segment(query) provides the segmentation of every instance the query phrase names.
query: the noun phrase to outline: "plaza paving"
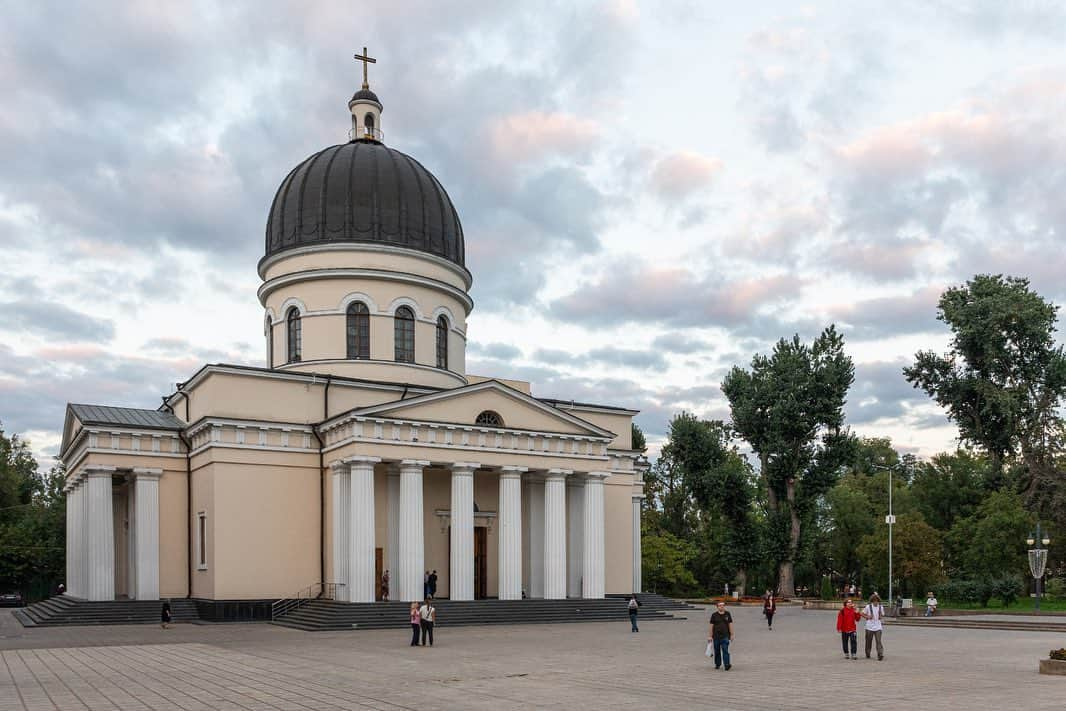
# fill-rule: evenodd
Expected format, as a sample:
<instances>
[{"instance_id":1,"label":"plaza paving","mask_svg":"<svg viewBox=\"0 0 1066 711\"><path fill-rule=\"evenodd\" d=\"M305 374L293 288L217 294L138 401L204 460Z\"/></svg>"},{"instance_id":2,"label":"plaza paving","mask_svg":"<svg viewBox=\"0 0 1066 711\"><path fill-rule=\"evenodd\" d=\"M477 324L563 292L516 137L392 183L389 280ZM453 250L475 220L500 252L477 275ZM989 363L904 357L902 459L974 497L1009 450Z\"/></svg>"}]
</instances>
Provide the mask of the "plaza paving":
<instances>
[{"instance_id":1,"label":"plaza paving","mask_svg":"<svg viewBox=\"0 0 1066 711\"><path fill-rule=\"evenodd\" d=\"M704 655L707 613L691 611L687 621L646 623L639 634L630 634L628 622L561 625L439 629L436 648L409 648L409 630L330 633L309 633L267 625L182 625L166 631L150 626L23 629L6 611L0 611L0 709L511 709L534 708L623 709L821 709L837 707L879 709L1066 709L1066 678L1037 675L1037 662L1053 647L1066 646L1066 634L901 627L885 630L886 661L843 661L833 612L782 608L769 632L757 608L733 608L736 626L733 670L716 672Z\"/></svg>"}]
</instances>

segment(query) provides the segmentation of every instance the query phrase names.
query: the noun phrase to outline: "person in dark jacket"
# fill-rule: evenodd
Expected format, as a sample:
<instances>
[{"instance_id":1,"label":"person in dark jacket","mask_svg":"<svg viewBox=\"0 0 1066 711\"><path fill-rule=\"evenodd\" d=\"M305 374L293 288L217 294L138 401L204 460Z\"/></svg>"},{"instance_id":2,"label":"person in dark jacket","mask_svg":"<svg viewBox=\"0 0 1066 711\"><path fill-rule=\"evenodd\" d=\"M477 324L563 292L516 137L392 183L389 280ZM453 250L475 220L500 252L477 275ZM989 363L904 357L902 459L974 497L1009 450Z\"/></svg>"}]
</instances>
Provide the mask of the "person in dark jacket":
<instances>
[{"instance_id":1,"label":"person in dark jacket","mask_svg":"<svg viewBox=\"0 0 1066 711\"><path fill-rule=\"evenodd\" d=\"M162 629L168 629L172 618L171 605L169 601L164 601L162 605L161 616L161 625Z\"/></svg>"},{"instance_id":2,"label":"person in dark jacket","mask_svg":"<svg viewBox=\"0 0 1066 711\"><path fill-rule=\"evenodd\" d=\"M772 623L774 615L776 612L776 600L772 590L767 590L764 598L763 613L766 618L768 628L772 630Z\"/></svg>"},{"instance_id":3,"label":"person in dark jacket","mask_svg":"<svg viewBox=\"0 0 1066 711\"><path fill-rule=\"evenodd\" d=\"M632 594L628 602L628 612L631 623L631 632L640 632L637 623L638 609L641 605L635 594Z\"/></svg>"}]
</instances>

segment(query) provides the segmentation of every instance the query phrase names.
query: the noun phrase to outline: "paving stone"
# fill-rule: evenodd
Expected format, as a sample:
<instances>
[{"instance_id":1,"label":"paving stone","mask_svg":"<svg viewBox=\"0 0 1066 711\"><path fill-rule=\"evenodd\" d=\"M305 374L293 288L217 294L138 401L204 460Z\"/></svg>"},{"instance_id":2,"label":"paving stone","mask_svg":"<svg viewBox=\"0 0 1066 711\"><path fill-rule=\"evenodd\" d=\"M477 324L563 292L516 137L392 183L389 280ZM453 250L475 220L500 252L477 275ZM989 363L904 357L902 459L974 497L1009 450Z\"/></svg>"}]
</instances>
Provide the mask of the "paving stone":
<instances>
[{"instance_id":1,"label":"paving stone","mask_svg":"<svg viewBox=\"0 0 1066 711\"><path fill-rule=\"evenodd\" d=\"M173 711L217 709L474 709L574 708L583 709L686 709L704 707L746 710L823 709L837 704L872 709L926 708L951 709L994 708L1063 709L1066 679L1037 674L1038 660L1066 642L1058 633L892 627L885 630L886 661L841 659L834 612L782 608L769 632L757 608L733 608L737 636L733 645L734 669L718 672L704 655L707 611L690 612L688 621L644 624L638 634L630 633L627 618L618 622L449 629L441 619L435 648L409 647L409 629L350 632L309 633L267 625L178 625L169 630L143 626L14 629L8 613L0 613L0 711L32 709L144 709Z\"/></svg>"}]
</instances>

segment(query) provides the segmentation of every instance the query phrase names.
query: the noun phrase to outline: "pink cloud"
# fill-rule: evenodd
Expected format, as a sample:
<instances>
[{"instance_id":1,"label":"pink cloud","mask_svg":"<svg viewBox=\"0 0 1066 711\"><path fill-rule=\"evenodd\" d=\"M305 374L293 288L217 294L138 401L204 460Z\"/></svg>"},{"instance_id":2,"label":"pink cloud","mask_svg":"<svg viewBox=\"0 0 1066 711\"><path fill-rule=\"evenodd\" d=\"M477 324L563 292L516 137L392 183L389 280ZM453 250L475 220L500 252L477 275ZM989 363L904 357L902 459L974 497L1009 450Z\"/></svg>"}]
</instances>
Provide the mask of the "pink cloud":
<instances>
[{"instance_id":1,"label":"pink cloud","mask_svg":"<svg viewBox=\"0 0 1066 711\"><path fill-rule=\"evenodd\" d=\"M691 152L680 152L665 157L658 161L652 171L650 181L653 189L662 196L671 199L683 199L692 193L708 186L723 166L722 161Z\"/></svg>"},{"instance_id":2,"label":"pink cloud","mask_svg":"<svg viewBox=\"0 0 1066 711\"><path fill-rule=\"evenodd\" d=\"M584 153L599 139L599 127L595 122L568 114L532 111L523 113L506 115L493 120L488 129L493 154L503 162L517 161L525 162L548 153L563 154Z\"/></svg>"}]
</instances>

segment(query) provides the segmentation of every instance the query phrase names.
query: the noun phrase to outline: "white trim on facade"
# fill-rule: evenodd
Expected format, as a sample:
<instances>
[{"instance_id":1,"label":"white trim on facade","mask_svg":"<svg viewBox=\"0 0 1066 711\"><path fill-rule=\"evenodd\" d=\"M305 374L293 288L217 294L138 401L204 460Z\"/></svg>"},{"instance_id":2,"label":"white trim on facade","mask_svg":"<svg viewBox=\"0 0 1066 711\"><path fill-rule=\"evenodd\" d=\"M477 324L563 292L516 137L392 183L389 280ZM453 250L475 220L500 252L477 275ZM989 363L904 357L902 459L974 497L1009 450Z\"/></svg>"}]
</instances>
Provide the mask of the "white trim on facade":
<instances>
[{"instance_id":1,"label":"white trim on facade","mask_svg":"<svg viewBox=\"0 0 1066 711\"><path fill-rule=\"evenodd\" d=\"M380 311L374 299L367 294L362 292L350 292L341 299L338 306L338 312L346 314L349 306L354 302L359 302L363 303L371 314Z\"/></svg>"},{"instance_id":2,"label":"white trim on facade","mask_svg":"<svg viewBox=\"0 0 1066 711\"><path fill-rule=\"evenodd\" d=\"M329 243L320 245L311 245L293 248L266 257L260 261L257 272L261 278L265 278L266 271L274 265L288 258L317 253L342 251L390 253L425 260L448 269L460 277L468 289L472 286L473 280L471 273L466 269L447 259L418 250L377 243Z\"/></svg>"},{"instance_id":3,"label":"white trim on facade","mask_svg":"<svg viewBox=\"0 0 1066 711\"><path fill-rule=\"evenodd\" d=\"M316 269L291 273L276 277L265 282L260 286L257 295L262 306L268 298L277 289L309 281L319 281L325 279L364 279L394 282L418 286L449 295L462 303L467 315L473 310L473 300L465 291L445 282L421 276L385 270L367 269L335 268L337 269Z\"/></svg>"}]
</instances>

